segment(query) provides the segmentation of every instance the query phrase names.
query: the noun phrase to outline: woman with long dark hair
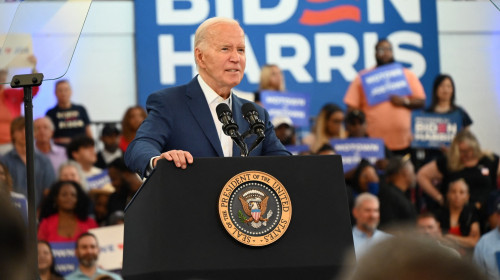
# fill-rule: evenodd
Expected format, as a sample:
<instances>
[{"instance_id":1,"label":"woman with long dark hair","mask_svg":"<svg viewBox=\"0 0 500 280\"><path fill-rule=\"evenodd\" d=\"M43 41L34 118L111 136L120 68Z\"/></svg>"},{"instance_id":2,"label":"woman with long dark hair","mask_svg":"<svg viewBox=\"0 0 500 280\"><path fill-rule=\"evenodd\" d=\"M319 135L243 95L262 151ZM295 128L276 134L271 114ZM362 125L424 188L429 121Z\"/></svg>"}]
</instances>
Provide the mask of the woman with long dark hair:
<instances>
[{"instance_id":1,"label":"woman with long dark hair","mask_svg":"<svg viewBox=\"0 0 500 280\"><path fill-rule=\"evenodd\" d=\"M79 235L93 228L97 228L97 223L93 219L88 217L88 212L90 200L83 191L78 183L71 181L59 181L52 186L47 197L42 203L40 218L40 224L38 232L38 239L50 242L59 241L63 242L68 241L75 241Z\"/></svg>"},{"instance_id":2,"label":"woman with long dark hair","mask_svg":"<svg viewBox=\"0 0 500 280\"><path fill-rule=\"evenodd\" d=\"M62 275L55 271L55 264L53 252L51 246L48 242L43 240L38 240L38 269L40 280L63 280Z\"/></svg>"},{"instance_id":3,"label":"woman with long dark hair","mask_svg":"<svg viewBox=\"0 0 500 280\"><path fill-rule=\"evenodd\" d=\"M142 123L147 117L147 112L140 106L139 105L128 108L125 113L122 120L122 134L120 138L120 142L119 144L121 151L125 152L127 148L130 143L135 137L137 131Z\"/></svg>"}]
</instances>

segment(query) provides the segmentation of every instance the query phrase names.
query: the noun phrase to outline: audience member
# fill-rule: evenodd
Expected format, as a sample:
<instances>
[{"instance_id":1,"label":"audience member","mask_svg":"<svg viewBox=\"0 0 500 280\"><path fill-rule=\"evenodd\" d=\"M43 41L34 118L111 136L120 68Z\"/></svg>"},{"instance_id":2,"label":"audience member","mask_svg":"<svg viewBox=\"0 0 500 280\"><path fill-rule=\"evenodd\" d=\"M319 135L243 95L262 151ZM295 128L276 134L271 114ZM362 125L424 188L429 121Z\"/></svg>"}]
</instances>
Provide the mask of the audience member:
<instances>
[{"instance_id":1,"label":"audience member","mask_svg":"<svg viewBox=\"0 0 500 280\"><path fill-rule=\"evenodd\" d=\"M24 101L24 92L23 88L6 88L4 84L7 83L8 73L7 69L0 69L0 156L10 151L13 147L9 131L11 123L13 120L21 115L21 106ZM35 56L32 55L28 57L28 61L32 64L32 73L36 73L36 65L37 61ZM39 87L33 87L32 92L33 98L39 93Z\"/></svg>"},{"instance_id":2,"label":"audience member","mask_svg":"<svg viewBox=\"0 0 500 280\"><path fill-rule=\"evenodd\" d=\"M27 191L28 185L26 167L27 155L26 150L25 121L24 117L18 117L12 121L10 131L14 147L14 148L6 154L0 159L7 167L13 179L14 184L13 185L14 191L27 196ZM44 155L35 150L34 158L35 172L35 199L37 207L38 207L42 200L42 195L45 189L49 188L51 184L55 181L55 172L49 159Z\"/></svg>"},{"instance_id":3,"label":"audience member","mask_svg":"<svg viewBox=\"0 0 500 280\"><path fill-rule=\"evenodd\" d=\"M103 127L100 140L104 143L104 147L97 155L97 161L95 164L95 166L102 169L106 169L108 165L116 159L123 157L123 153L119 147L119 142L120 132L114 124L107 124Z\"/></svg>"},{"instance_id":4,"label":"audience member","mask_svg":"<svg viewBox=\"0 0 500 280\"><path fill-rule=\"evenodd\" d=\"M286 146L289 145L295 145L296 143L296 138L295 129L293 125L293 121L288 117L284 116L282 117L276 117L272 119L272 123L274 127L275 133L278 138L282 144Z\"/></svg>"},{"instance_id":5,"label":"audience member","mask_svg":"<svg viewBox=\"0 0 500 280\"><path fill-rule=\"evenodd\" d=\"M33 124L35 144L35 146L38 150L40 152L47 156L50 160L54 169L54 170L58 170L61 164L67 161L66 150L62 147L54 144L52 138L54 134L54 125L49 117L42 117L35 120Z\"/></svg>"},{"instance_id":6,"label":"audience member","mask_svg":"<svg viewBox=\"0 0 500 280\"><path fill-rule=\"evenodd\" d=\"M53 185L47 197L43 202L40 215L40 224L38 232L38 239L50 242L60 242L75 241L79 235L93 228L97 227L96 223L93 219L88 217L89 199L77 183L70 181L59 181Z\"/></svg>"},{"instance_id":7,"label":"audience member","mask_svg":"<svg viewBox=\"0 0 500 280\"><path fill-rule=\"evenodd\" d=\"M497 227L493 229L487 233L483 235L477 244L474 250L474 255L473 259L479 269L487 275L489 280L496 280L500 279L500 211L500 198L496 202L496 207L494 216L496 220Z\"/></svg>"},{"instance_id":8,"label":"audience member","mask_svg":"<svg viewBox=\"0 0 500 280\"><path fill-rule=\"evenodd\" d=\"M14 208L10 202L10 198L7 193L1 191L3 188L0 187L0 252L0 279L17 280L23 280L28 279L28 270L26 269L28 258L27 230L24 222L18 210Z\"/></svg>"},{"instance_id":9,"label":"audience member","mask_svg":"<svg viewBox=\"0 0 500 280\"><path fill-rule=\"evenodd\" d=\"M344 102L348 107L348 111L356 109L362 110L366 115L367 131L369 136L373 138L382 138L389 149L399 155L403 155L410 152L410 145L412 137L411 132L411 110L424 107L425 100L425 95L424 90L417 76L408 69L404 69L404 74L408 82L411 91L410 95L404 97L393 95L389 100L373 106L369 106L362 84L360 75L358 75L348 88L344 98ZM377 67L389 64L394 62L392 47L390 42L386 39L380 39L375 47ZM362 74L374 68L360 72Z\"/></svg>"},{"instance_id":10,"label":"audience member","mask_svg":"<svg viewBox=\"0 0 500 280\"><path fill-rule=\"evenodd\" d=\"M430 212L426 212L421 214L417 218L417 229L420 234L425 237L436 241L440 245L446 248L455 254L460 258L460 253L456 250L457 246L451 242L449 239L445 239L442 234L442 230L440 224L435 215Z\"/></svg>"},{"instance_id":11,"label":"audience member","mask_svg":"<svg viewBox=\"0 0 500 280\"><path fill-rule=\"evenodd\" d=\"M394 279L417 280L428 279L451 280L486 280L485 276L481 274L475 266L470 262L457 257L454 253L431 240L419 238L413 238L408 234L404 237L396 237L385 240L375 245L367 252L360 259L351 275L347 274L341 279L358 280L371 280Z\"/></svg>"},{"instance_id":12,"label":"audience member","mask_svg":"<svg viewBox=\"0 0 500 280\"><path fill-rule=\"evenodd\" d=\"M285 92L285 82L284 77L280 69L277 65L273 64L266 64L261 68L259 88L255 93L255 97L254 101L260 104L260 93L263 91L276 91Z\"/></svg>"},{"instance_id":13,"label":"audience member","mask_svg":"<svg viewBox=\"0 0 500 280\"><path fill-rule=\"evenodd\" d=\"M326 143L321 147L320 147L316 154L317 155L334 155L335 153L335 151L332 145L328 143Z\"/></svg>"},{"instance_id":14,"label":"audience member","mask_svg":"<svg viewBox=\"0 0 500 280\"><path fill-rule=\"evenodd\" d=\"M425 111L433 113L446 114L457 112L460 116L461 125L463 129L468 129L473 122L471 118L463 108L455 104L456 93L455 90L455 85L451 76L444 74L440 74L435 78L433 86L432 98L430 107Z\"/></svg>"},{"instance_id":15,"label":"audience member","mask_svg":"<svg viewBox=\"0 0 500 280\"><path fill-rule=\"evenodd\" d=\"M65 163L62 164L59 169L58 180L61 181L72 181L78 183L81 187L86 193L89 191L87 181L85 175L82 170L80 164L72 160L70 160Z\"/></svg>"},{"instance_id":16,"label":"audience member","mask_svg":"<svg viewBox=\"0 0 500 280\"><path fill-rule=\"evenodd\" d=\"M108 203L108 213L112 214L116 211L123 211L134 195L141 186L142 185L142 181L137 174L128 169L123 159L117 159L111 163L109 167L109 174L112 183L116 191L110 195Z\"/></svg>"},{"instance_id":17,"label":"audience member","mask_svg":"<svg viewBox=\"0 0 500 280\"><path fill-rule=\"evenodd\" d=\"M55 127L54 136L54 143L65 146L69 144L72 138L81 135L87 135L88 137L92 137L92 132L90 126L90 120L86 110L83 106L71 103L72 90L69 81L65 80L60 80L56 82L55 89L55 93L57 100L56 106L47 111L46 115L51 119Z\"/></svg>"},{"instance_id":18,"label":"audience member","mask_svg":"<svg viewBox=\"0 0 500 280\"><path fill-rule=\"evenodd\" d=\"M357 196L352 213L356 221L356 223L352 230L355 253L357 259L373 245L387 238L391 237L391 235L377 229L379 222L380 222L379 201L377 197L368 193L364 193Z\"/></svg>"},{"instance_id":19,"label":"audience member","mask_svg":"<svg viewBox=\"0 0 500 280\"><path fill-rule=\"evenodd\" d=\"M67 147L67 152L68 158L77 162L80 166L87 180L89 192L98 192L102 191L107 192L113 192L114 188L111 186L109 177L106 171L94 166L97 160L97 156L95 150L95 143L93 139L87 136L83 135L74 138Z\"/></svg>"},{"instance_id":20,"label":"audience member","mask_svg":"<svg viewBox=\"0 0 500 280\"><path fill-rule=\"evenodd\" d=\"M480 225L477 210L474 206L468 205L469 197L469 191L467 185L463 179L458 180L450 183L446 198L446 206L442 208L438 211L437 216L446 239L456 243L458 246L460 254L464 256L468 253L472 253L472 250L480 238Z\"/></svg>"},{"instance_id":21,"label":"audience member","mask_svg":"<svg viewBox=\"0 0 500 280\"><path fill-rule=\"evenodd\" d=\"M408 154L404 157L395 156L390 159L386 171L386 183L381 185L378 196L380 201L380 222L381 228L386 228L404 223L414 224L416 219L417 213L415 208L411 201L406 194L410 189L415 187L416 183L413 164L411 162Z\"/></svg>"},{"instance_id":22,"label":"audience member","mask_svg":"<svg viewBox=\"0 0 500 280\"><path fill-rule=\"evenodd\" d=\"M38 243L38 271L40 280L63 280L62 276L55 270L55 262L53 253L52 249L50 245L47 241L39 240Z\"/></svg>"},{"instance_id":23,"label":"audience member","mask_svg":"<svg viewBox=\"0 0 500 280\"><path fill-rule=\"evenodd\" d=\"M499 157L495 154L488 153L481 150L479 143L474 135L468 130L463 130L456 135L446 156L441 157L426 164L419 171L417 176L419 185L429 197L441 205L444 203L444 196L447 192L447 186L453 181L459 178L463 178L469 187L470 197L470 203L480 209L487 199L490 192L496 189L497 178L500 173ZM432 182L441 182L439 189Z\"/></svg>"},{"instance_id":24,"label":"audience member","mask_svg":"<svg viewBox=\"0 0 500 280\"><path fill-rule=\"evenodd\" d=\"M122 278L118 275L114 273L106 271L98 267L97 262L100 252L97 237L91 233L87 232L80 235L76 241L75 250L75 254L77 258L79 263L78 267L74 272L70 274L65 277L66 280L83 280L88 279L90 280L95 279L99 276L103 275L107 275L116 280L121 280Z\"/></svg>"},{"instance_id":25,"label":"audience member","mask_svg":"<svg viewBox=\"0 0 500 280\"><path fill-rule=\"evenodd\" d=\"M319 149L325 144L329 143L331 139L341 138L345 138L345 132L343 127L344 117L344 113L342 109L335 104L330 103L323 106L316 120L315 124L313 128L313 133L306 136L303 140L304 144L308 144L312 153L317 153Z\"/></svg>"},{"instance_id":26,"label":"audience member","mask_svg":"<svg viewBox=\"0 0 500 280\"><path fill-rule=\"evenodd\" d=\"M368 192L374 195L378 195L380 179L377 172L374 167L368 161L363 159L360 163L354 170L351 179L347 181L349 186L352 187L354 197L363 192Z\"/></svg>"},{"instance_id":27,"label":"audience member","mask_svg":"<svg viewBox=\"0 0 500 280\"><path fill-rule=\"evenodd\" d=\"M96 193L93 198L94 203L94 207L93 211L95 215L95 219L98 225L100 226L104 226L108 225L108 203L110 195L110 193L100 192L102 193Z\"/></svg>"},{"instance_id":28,"label":"audience member","mask_svg":"<svg viewBox=\"0 0 500 280\"><path fill-rule=\"evenodd\" d=\"M130 143L135 137L136 133L142 122L146 119L147 115L146 111L140 106L134 106L127 109L123 117L122 122L122 134L120 138L120 142L119 146L122 151L125 152L127 148Z\"/></svg>"}]
</instances>

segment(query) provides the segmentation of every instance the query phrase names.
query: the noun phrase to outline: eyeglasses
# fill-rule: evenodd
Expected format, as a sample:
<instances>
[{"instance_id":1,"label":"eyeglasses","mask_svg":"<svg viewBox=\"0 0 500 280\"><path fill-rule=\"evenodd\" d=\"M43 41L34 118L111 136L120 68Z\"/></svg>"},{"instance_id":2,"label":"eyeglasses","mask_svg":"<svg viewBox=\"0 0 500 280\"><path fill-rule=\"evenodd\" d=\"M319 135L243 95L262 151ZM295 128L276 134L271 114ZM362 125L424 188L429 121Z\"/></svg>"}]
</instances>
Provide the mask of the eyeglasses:
<instances>
[{"instance_id":1,"label":"eyeglasses","mask_svg":"<svg viewBox=\"0 0 500 280\"><path fill-rule=\"evenodd\" d=\"M392 52L392 48L388 47L379 47L381 48L376 48L376 52L379 54L382 54L386 52Z\"/></svg>"}]
</instances>

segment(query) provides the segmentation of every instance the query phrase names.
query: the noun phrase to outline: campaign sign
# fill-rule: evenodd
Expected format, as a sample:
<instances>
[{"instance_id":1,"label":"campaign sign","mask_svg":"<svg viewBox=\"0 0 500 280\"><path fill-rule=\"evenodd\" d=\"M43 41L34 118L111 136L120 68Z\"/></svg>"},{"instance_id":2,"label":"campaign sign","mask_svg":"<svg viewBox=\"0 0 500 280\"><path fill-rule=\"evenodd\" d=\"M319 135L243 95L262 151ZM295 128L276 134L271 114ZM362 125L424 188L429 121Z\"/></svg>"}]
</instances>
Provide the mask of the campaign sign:
<instances>
[{"instance_id":1,"label":"campaign sign","mask_svg":"<svg viewBox=\"0 0 500 280\"><path fill-rule=\"evenodd\" d=\"M403 69L402 65L398 63L393 63L376 68L361 75L361 82L369 105L373 106L389 100L391 95L396 95L401 96L410 95L411 91Z\"/></svg>"},{"instance_id":2,"label":"campaign sign","mask_svg":"<svg viewBox=\"0 0 500 280\"><path fill-rule=\"evenodd\" d=\"M27 200L25 196L22 194L11 192L11 201L15 208L19 209L20 212L23 218L27 225L28 213Z\"/></svg>"},{"instance_id":3,"label":"campaign sign","mask_svg":"<svg viewBox=\"0 0 500 280\"><path fill-rule=\"evenodd\" d=\"M412 113L412 128L413 138L411 146L415 148L437 148L450 145L457 132L460 131L462 122L460 113L457 111L446 114L428 113L420 111Z\"/></svg>"},{"instance_id":4,"label":"campaign sign","mask_svg":"<svg viewBox=\"0 0 500 280\"><path fill-rule=\"evenodd\" d=\"M335 153L341 155L344 169L344 172L347 172L357 167L363 158L373 164L379 159L385 158L384 143L382 139L374 138L348 138L346 139L335 139L330 141L331 144L335 151Z\"/></svg>"},{"instance_id":5,"label":"campaign sign","mask_svg":"<svg viewBox=\"0 0 500 280\"><path fill-rule=\"evenodd\" d=\"M107 170L103 170L102 172L96 175L88 177L87 178L88 189L91 190L100 190L108 188L111 183Z\"/></svg>"},{"instance_id":6,"label":"campaign sign","mask_svg":"<svg viewBox=\"0 0 500 280\"><path fill-rule=\"evenodd\" d=\"M64 276L72 272L78 268L78 260L75 255L75 242L50 242L54 256L55 270Z\"/></svg>"},{"instance_id":7,"label":"campaign sign","mask_svg":"<svg viewBox=\"0 0 500 280\"><path fill-rule=\"evenodd\" d=\"M123 262L123 254L124 226L123 224L117 225L97 228L89 230L89 232L93 233L96 237L99 242L100 252L98 263L99 267L103 269L112 271L115 270L121 270Z\"/></svg>"},{"instance_id":8,"label":"campaign sign","mask_svg":"<svg viewBox=\"0 0 500 280\"><path fill-rule=\"evenodd\" d=\"M343 104L343 98L348 87L361 70L375 67L375 45L380 38L387 38L392 44L395 60L413 72L421 81L430 97L433 79L439 72L439 57L436 0L374 0L366 1L342 0L328 1L308 0L152 0L148 1L134 1L138 103L144 106L149 95L161 89L188 83L197 73L194 57L194 35L197 28L207 18L217 16L233 18L238 21L245 32L246 46L245 50L246 60L245 74L237 89L254 93L259 87L261 67L266 64L275 64L282 70L287 89L294 92L310 93L310 108L313 115L317 114L325 103Z\"/></svg>"},{"instance_id":9,"label":"campaign sign","mask_svg":"<svg viewBox=\"0 0 500 280\"><path fill-rule=\"evenodd\" d=\"M10 34L6 35L0 35L0 42L4 42L0 46L0 69L9 68L32 68L33 66L29 61L28 57L33 54L32 38L30 34Z\"/></svg>"},{"instance_id":10,"label":"campaign sign","mask_svg":"<svg viewBox=\"0 0 500 280\"><path fill-rule=\"evenodd\" d=\"M307 126L309 125L309 109L310 97L308 94L271 91L261 91L261 102L268 112L271 120L276 117L281 117L288 116L292 121L294 126L298 127Z\"/></svg>"}]
</instances>

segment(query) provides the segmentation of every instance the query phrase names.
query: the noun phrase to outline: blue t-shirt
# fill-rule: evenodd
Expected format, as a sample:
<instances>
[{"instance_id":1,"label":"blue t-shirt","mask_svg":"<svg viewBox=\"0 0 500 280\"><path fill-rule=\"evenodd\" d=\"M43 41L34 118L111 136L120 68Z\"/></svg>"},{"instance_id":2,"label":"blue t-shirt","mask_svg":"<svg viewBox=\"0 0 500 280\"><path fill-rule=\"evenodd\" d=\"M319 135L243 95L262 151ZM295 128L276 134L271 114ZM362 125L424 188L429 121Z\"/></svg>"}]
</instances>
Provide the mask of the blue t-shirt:
<instances>
[{"instance_id":1,"label":"blue t-shirt","mask_svg":"<svg viewBox=\"0 0 500 280\"><path fill-rule=\"evenodd\" d=\"M55 129L53 137L56 138L63 137L67 137L74 138L75 136L82 135L86 133L86 126L90 124L90 120L86 110L83 106L72 104L70 108L66 109L59 108L57 105L51 109L47 111L46 116L51 119L54 125Z\"/></svg>"}]
</instances>

